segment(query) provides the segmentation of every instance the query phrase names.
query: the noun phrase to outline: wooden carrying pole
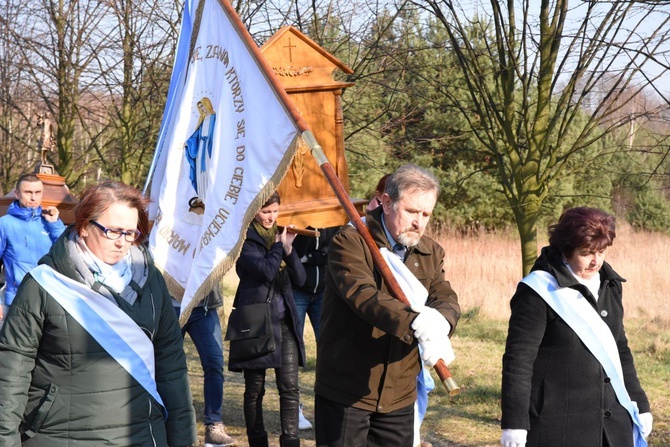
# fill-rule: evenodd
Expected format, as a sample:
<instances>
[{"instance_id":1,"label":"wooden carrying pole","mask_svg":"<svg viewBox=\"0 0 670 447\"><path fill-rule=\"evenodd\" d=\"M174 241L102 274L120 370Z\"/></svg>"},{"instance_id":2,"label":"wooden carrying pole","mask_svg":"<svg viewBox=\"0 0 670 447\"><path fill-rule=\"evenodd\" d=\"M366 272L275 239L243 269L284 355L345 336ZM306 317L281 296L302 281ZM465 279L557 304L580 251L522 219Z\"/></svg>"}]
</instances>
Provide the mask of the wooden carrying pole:
<instances>
[{"instance_id":1,"label":"wooden carrying pole","mask_svg":"<svg viewBox=\"0 0 670 447\"><path fill-rule=\"evenodd\" d=\"M410 304L393 274L383 258L377 246L354 206L332 166L304 120L284 89L280 84L269 65L228 0L219 0L219 2L255 60L269 84L273 86L275 93L284 105L285 109L293 119L302 136L349 218L361 235L372 254L374 264L382 276L387 285L389 290L394 297L409 306ZM440 359L434 367L440 379L451 396L459 394L460 390L444 361Z\"/></svg>"}]
</instances>

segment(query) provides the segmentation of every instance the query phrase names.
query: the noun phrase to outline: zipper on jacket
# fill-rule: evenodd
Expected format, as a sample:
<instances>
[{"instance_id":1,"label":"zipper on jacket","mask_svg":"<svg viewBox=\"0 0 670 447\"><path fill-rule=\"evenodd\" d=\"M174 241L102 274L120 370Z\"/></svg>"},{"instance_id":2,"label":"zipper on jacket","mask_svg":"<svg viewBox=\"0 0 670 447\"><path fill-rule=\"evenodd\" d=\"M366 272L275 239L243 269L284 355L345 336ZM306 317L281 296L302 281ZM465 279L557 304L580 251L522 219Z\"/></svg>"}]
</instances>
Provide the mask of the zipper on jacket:
<instances>
[{"instance_id":1,"label":"zipper on jacket","mask_svg":"<svg viewBox=\"0 0 670 447\"><path fill-rule=\"evenodd\" d=\"M320 277L320 273L319 266L316 266L316 270L315 268L316 274L316 281L314 289L312 290L312 294L316 294L319 285Z\"/></svg>"},{"instance_id":2,"label":"zipper on jacket","mask_svg":"<svg viewBox=\"0 0 670 447\"><path fill-rule=\"evenodd\" d=\"M149 405L149 412L148 416L149 430L152 441L153 447L157 447L156 442L156 440L154 436L152 422L151 423L152 404L151 399L152 398L148 397Z\"/></svg>"},{"instance_id":3,"label":"zipper on jacket","mask_svg":"<svg viewBox=\"0 0 670 447\"><path fill-rule=\"evenodd\" d=\"M314 289L312 290L312 294L316 294L319 285L320 277L320 271L319 267L321 266L316 266L316 280ZM315 243L315 252L319 250L319 247L320 237L317 237Z\"/></svg>"},{"instance_id":4,"label":"zipper on jacket","mask_svg":"<svg viewBox=\"0 0 670 447\"><path fill-rule=\"evenodd\" d=\"M150 291L150 296L152 308L152 314L153 330L149 330L149 329L142 326L139 327L145 332L152 342L155 334L155 330L157 326L156 317L155 303L154 302L153 295Z\"/></svg>"}]
</instances>

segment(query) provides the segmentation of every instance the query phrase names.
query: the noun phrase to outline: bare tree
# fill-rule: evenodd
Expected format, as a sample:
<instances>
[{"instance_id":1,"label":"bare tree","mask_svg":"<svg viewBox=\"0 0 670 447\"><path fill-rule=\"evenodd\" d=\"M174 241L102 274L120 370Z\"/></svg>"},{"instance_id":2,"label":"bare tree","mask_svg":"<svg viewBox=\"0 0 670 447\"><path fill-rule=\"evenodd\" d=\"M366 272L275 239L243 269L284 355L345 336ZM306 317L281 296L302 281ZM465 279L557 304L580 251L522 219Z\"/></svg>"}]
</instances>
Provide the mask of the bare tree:
<instances>
[{"instance_id":1,"label":"bare tree","mask_svg":"<svg viewBox=\"0 0 670 447\"><path fill-rule=\"evenodd\" d=\"M26 87L24 66L25 60L19 47L15 29L8 24L15 22L21 11L20 5L5 3L0 6L2 10L0 24L0 148L0 183L5 193L13 190L15 180L22 173L29 172L36 162L36 141L32 127L35 121L37 111L36 98L32 91Z\"/></svg>"},{"instance_id":2,"label":"bare tree","mask_svg":"<svg viewBox=\"0 0 670 447\"><path fill-rule=\"evenodd\" d=\"M109 8L102 2L89 0L77 1L65 1L39 0L26 4L18 21L21 25L19 37L24 59L29 62L25 66L29 84L52 116L57 126L57 159L53 160L58 172L65 177L68 184L75 185L85 169L77 162L87 156L89 145L79 127L81 97L94 94L99 74L90 70L92 62L97 54L105 53L108 46L114 44L109 38L110 28L105 19Z\"/></svg>"},{"instance_id":3,"label":"bare tree","mask_svg":"<svg viewBox=\"0 0 670 447\"><path fill-rule=\"evenodd\" d=\"M71 187L84 187L86 182L98 180L100 176L119 179L131 184L141 184L148 168L164 104L179 25L180 4L171 0L138 1L132 0L38 0L26 3L16 0L2 0L0 7L8 13L0 14L0 35L5 63L0 74L3 111L8 110L0 122L3 139L9 138L11 128L12 141L4 145L15 150L3 152L3 175L17 177L16 167L9 171L6 167L16 165L14 153L33 153L35 139L31 134L32 113L44 111L55 120L57 132L57 150L49 159Z\"/></svg>"},{"instance_id":4,"label":"bare tree","mask_svg":"<svg viewBox=\"0 0 670 447\"><path fill-rule=\"evenodd\" d=\"M99 126L96 120L82 121L89 135L105 176L119 179L125 183L139 186L143 184L150 164L161 119L170 77L169 67L176 48L178 29L172 25L178 22L178 11L172 1L107 0L110 7L109 22L114 24L110 37L119 44L106 53L97 55L94 62L101 79L99 100L90 112L94 116L96 109L105 114Z\"/></svg>"},{"instance_id":5,"label":"bare tree","mask_svg":"<svg viewBox=\"0 0 670 447\"><path fill-rule=\"evenodd\" d=\"M662 2L613 0L605 1L532 0L476 1L468 11L461 9L462 2L447 0L416 0L417 4L436 17L448 33L450 44L457 57L459 70L467 83L471 104L461 110L494 163L502 190L513 211L520 237L524 274L529 271L537 255L537 225L543 204L553 185L570 171L570 162L575 155L614 135L651 115L659 115L663 110L625 109L630 100L649 88L660 91L661 71L668 68L668 47L664 44L670 36L670 11ZM613 150L611 145L601 144L601 151Z\"/></svg>"}]
</instances>

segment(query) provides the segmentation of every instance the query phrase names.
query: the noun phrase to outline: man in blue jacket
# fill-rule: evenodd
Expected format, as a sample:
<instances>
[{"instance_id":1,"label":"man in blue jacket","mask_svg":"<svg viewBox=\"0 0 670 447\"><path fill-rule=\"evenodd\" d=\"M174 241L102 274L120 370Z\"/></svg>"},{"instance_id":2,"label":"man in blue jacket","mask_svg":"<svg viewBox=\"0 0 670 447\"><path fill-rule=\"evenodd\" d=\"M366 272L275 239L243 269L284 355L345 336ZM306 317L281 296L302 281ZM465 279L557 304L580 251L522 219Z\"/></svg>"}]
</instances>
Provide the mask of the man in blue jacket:
<instances>
[{"instance_id":1,"label":"man in blue jacket","mask_svg":"<svg viewBox=\"0 0 670 447\"><path fill-rule=\"evenodd\" d=\"M4 317L8 306L12 303L18 287L26 273L38 264L39 259L47 253L55 240L63 233L65 226L59 218L59 210L53 206L42 208L41 204L44 190L42 182L35 174L23 174L17 182L15 192L16 200L10 204L6 215L0 218L0 256L4 264L6 285L3 307L0 311L0 324Z\"/></svg>"}]
</instances>

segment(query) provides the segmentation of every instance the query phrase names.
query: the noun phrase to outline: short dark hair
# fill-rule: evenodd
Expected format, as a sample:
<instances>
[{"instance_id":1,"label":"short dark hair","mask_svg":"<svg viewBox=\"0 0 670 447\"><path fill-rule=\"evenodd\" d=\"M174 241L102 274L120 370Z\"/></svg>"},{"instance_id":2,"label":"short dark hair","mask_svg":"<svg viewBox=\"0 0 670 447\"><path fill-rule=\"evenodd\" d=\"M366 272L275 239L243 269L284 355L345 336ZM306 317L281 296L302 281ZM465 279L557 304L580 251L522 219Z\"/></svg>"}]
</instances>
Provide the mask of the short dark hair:
<instances>
[{"instance_id":1,"label":"short dark hair","mask_svg":"<svg viewBox=\"0 0 670 447\"><path fill-rule=\"evenodd\" d=\"M74 211L75 217L75 229L79 235L83 229L90 225L90 220L96 220L112 205L116 203L121 203L138 210L138 222L137 229L142 234L133 244L138 245L142 244L148 233L149 229L149 223L147 207L149 203L149 199L143 195L138 189L120 182L112 181L104 181L102 183L88 187L83 193Z\"/></svg>"},{"instance_id":2,"label":"short dark hair","mask_svg":"<svg viewBox=\"0 0 670 447\"><path fill-rule=\"evenodd\" d=\"M414 164L408 164L402 166L386 180L385 193L389 195L393 203L397 203L404 192L409 191L419 191L423 192L434 191L437 197L440 187L439 182L435 176L427 170Z\"/></svg>"},{"instance_id":3,"label":"short dark hair","mask_svg":"<svg viewBox=\"0 0 670 447\"><path fill-rule=\"evenodd\" d=\"M550 246L556 249L567 258L571 257L576 249L585 249L596 252L611 246L616 236L616 226L614 217L601 209L586 207L576 207L564 211L556 224L549 226L548 233Z\"/></svg>"},{"instance_id":4,"label":"short dark hair","mask_svg":"<svg viewBox=\"0 0 670 447\"><path fill-rule=\"evenodd\" d=\"M28 174L24 174L20 176L16 183L16 191L19 191L20 185L21 183L26 182L42 182L42 180L35 174L30 173Z\"/></svg>"},{"instance_id":5,"label":"short dark hair","mask_svg":"<svg viewBox=\"0 0 670 447\"><path fill-rule=\"evenodd\" d=\"M279 206L281 203L280 194L276 191L275 191L262 206L261 208L264 208L272 204L277 203Z\"/></svg>"}]
</instances>

